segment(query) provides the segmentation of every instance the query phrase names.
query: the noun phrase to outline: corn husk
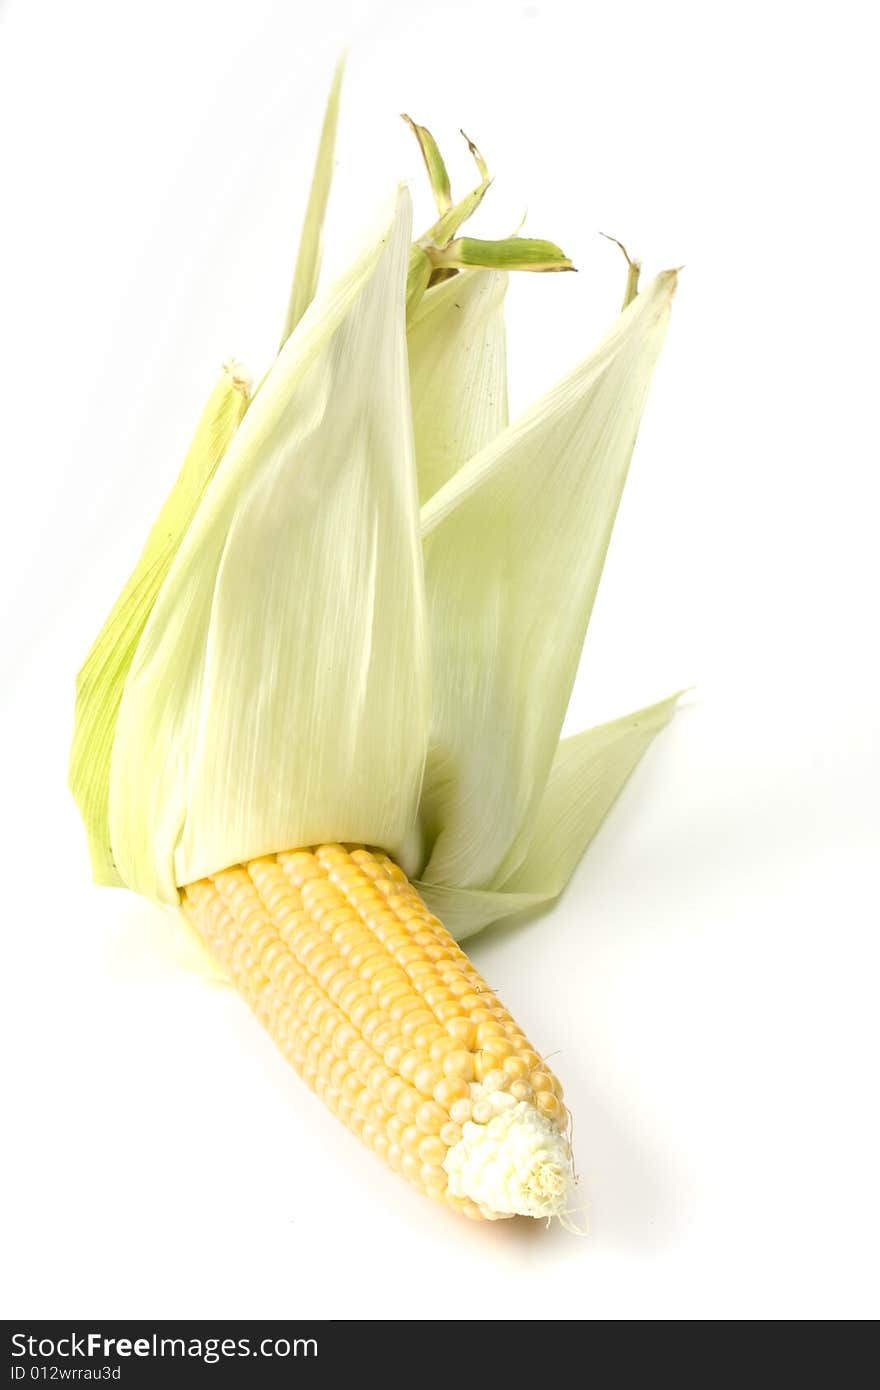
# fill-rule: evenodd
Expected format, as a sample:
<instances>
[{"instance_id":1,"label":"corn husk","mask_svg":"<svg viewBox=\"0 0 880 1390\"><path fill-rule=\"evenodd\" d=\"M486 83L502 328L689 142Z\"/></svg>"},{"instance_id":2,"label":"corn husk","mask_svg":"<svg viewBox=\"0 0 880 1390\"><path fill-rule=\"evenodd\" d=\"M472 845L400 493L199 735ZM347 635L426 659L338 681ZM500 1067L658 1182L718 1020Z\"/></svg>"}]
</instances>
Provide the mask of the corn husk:
<instances>
[{"instance_id":1,"label":"corn husk","mask_svg":"<svg viewBox=\"0 0 880 1390\"><path fill-rule=\"evenodd\" d=\"M290 846L337 839L403 846L415 821L427 733L429 690L422 573L404 329L404 284L410 237L410 199L403 189L393 211L343 278L309 310L284 347L234 441L166 580L133 661L119 713L111 770L110 823L115 858L125 881L147 896L176 902L177 887L225 865Z\"/></svg>"},{"instance_id":2,"label":"corn husk","mask_svg":"<svg viewBox=\"0 0 880 1390\"><path fill-rule=\"evenodd\" d=\"M70 785L86 824L93 875L96 882L113 887L123 884L112 854L108 803L112 750L124 685L145 627L173 561L219 463L248 408L251 385L236 363L225 367L205 407L176 482L149 535L139 561L89 653L77 679L75 726L70 762Z\"/></svg>"},{"instance_id":3,"label":"corn husk","mask_svg":"<svg viewBox=\"0 0 880 1390\"><path fill-rule=\"evenodd\" d=\"M410 374L410 390L420 501L424 504L469 460L502 431L508 422L506 358L503 307L508 278L501 272L469 271L437 286L424 298L408 325L407 337Z\"/></svg>"},{"instance_id":4,"label":"corn husk","mask_svg":"<svg viewBox=\"0 0 880 1390\"><path fill-rule=\"evenodd\" d=\"M670 722L680 696L676 694L641 710L560 741L533 824L529 846L517 870L496 889L466 889L422 881L419 888L429 905L460 940L473 934L485 926L522 912L538 909L559 897L583 854L655 736Z\"/></svg>"},{"instance_id":5,"label":"corn husk","mask_svg":"<svg viewBox=\"0 0 880 1390\"><path fill-rule=\"evenodd\" d=\"M332 171L341 65L328 103L281 349L244 417L212 446L195 491L180 482L165 507L175 521L157 564L150 547L80 677L74 773L99 881L124 882L147 896L174 904L181 885L247 858L331 839L376 845L395 856L451 930L460 935L556 898L647 747L672 716L677 696L560 742L559 736L654 365L665 335L676 274L667 271L638 295L637 265L630 263L625 310L597 349L512 425L508 423L503 309L508 269L566 269L571 264L555 244L516 237L484 243L457 235L490 186L485 162L469 141L482 183L456 203L434 137L414 123L441 216L412 244L409 196L404 189L336 284L319 289L320 245ZM150 540L167 532L165 512Z\"/></svg>"},{"instance_id":6,"label":"corn husk","mask_svg":"<svg viewBox=\"0 0 880 1390\"><path fill-rule=\"evenodd\" d=\"M660 276L624 311L598 349L443 486L422 509L429 625L432 641L433 698L431 738L421 804L423 832L430 851L423 881L462 887L499 887L517 868L525 855L558 741L650 380L666 330L676 278L670 271Z\"/></svg>"},{"instance_id":7,"label":"corn husk","mask_svg":"<svg viewBox=\"0 0 880 1390\"><path fill-rule=\"evenodd\" d=\"M321 133L290 294L281 343L282 347L315 297L320 273L323 231L333 174L333 166L342 82L345 68L345 55L338 62L332 82Z\"/></svg>"}]
</instances>

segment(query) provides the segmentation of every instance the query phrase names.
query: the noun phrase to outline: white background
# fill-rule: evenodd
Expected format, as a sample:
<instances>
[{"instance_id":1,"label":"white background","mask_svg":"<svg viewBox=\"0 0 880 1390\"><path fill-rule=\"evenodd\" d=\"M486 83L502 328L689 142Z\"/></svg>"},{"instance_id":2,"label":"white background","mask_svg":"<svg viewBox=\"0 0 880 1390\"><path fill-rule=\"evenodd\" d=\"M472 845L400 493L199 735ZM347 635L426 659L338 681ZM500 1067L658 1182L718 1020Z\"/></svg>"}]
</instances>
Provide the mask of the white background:
<instances>
[{"instance_id":1,"label":"white background","mask_svg":"<svg viewBox=\"0 0 880 1390\"><path fill-rule=\"evenodd\" d=\"M877 339L874 64L868 4L612 4L159 0L148 6L8 0L0 7L2 519L3 1051L10 1091L2 1156L8 1316L566 1318L851 1318L876 1314L877 1154L875 1022L878 966ZM517 280L509 295L511 395L516 410L590 347L617 307L625 268L599 228L626 239L647 270L686 264L568 722L573 729L695 683L687 708L650 753L552 913L473 942L475 960L554 1062L567 1087L592 1234L584 1240L529 1222L474 1226L421 1199L356 1143L298 1082L233 994L178 962L162 914L128 894L90 887L84 836L65 785L74 673L134 560L223 357L233 351L261 372L276 344L327 80L342 45L351 45L327 254L334 263L400 176L412 179L419 222L431 219L417 152L398 111L432 125L461 189L474 178L457 127L476 137L498 178L475 232L505 235L528 205L527 231L559 240L581 274Z\"/></svg>"}]
</instances>

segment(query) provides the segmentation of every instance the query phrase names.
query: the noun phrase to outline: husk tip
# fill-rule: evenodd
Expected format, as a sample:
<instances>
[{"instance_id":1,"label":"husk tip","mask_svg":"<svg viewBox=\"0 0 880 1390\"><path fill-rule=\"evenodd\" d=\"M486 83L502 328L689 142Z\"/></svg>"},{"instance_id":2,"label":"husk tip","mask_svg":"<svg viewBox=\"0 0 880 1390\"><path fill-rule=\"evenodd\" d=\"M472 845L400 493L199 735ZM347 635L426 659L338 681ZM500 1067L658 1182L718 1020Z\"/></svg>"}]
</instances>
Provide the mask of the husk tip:
<instances>
[{"instance_id":1,"label":"husk tip","mask_svg":"<svg viewBox=\"0 0 880 1390\"><path fill-rule=\"evenodd\" d=\"M245 366L234 358L229 358L223 365L223 369L230 378L233 388L246 397L250 396L253 384L251 375Z\"/></svg>"}]
</instances>

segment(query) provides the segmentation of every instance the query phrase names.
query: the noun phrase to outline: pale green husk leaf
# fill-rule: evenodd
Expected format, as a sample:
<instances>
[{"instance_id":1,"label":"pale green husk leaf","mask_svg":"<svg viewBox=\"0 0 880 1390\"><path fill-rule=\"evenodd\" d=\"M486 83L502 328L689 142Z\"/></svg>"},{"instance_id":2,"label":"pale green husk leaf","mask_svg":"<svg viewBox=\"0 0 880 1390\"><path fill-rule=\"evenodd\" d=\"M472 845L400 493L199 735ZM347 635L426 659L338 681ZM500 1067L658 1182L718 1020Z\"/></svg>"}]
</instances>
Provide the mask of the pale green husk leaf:
<instances>
[{"instance_id":1,"label":"pale green husk leaf","mask_svg":"<svg viewBox=\"0 0 880 1390\"><path fill-rule=\"evenodd\" d=\"M408 325L407 333L412 409L420 501L424 504L470 459L504 429L508 422L505 337L503 305L508 280L504 274L471 270L437 286L424 296Z\"/></svg>"},{"instance_id":2,"label":"pale green husk leaf","mask_svg":"<svg viewBox=\"0 0 880 1390\"><path fill-rule=\"evenodd\" d=\"M492 923L518 913L538 909L558 897L622 789L654 737L670 722L680 695L675 695L657 703L559 742L548 781L538 807L529 848L519 868L498 889L464 889L421 882L419 886L430 907L459 940Z\"/></svg>"},{"instance_id":3,"label":"pale green husk leaf","mask_svg":"<svg viewBox=\"0 0 880 1390\"><path fill-rule=\"evenodd\" d=\"M422 508L428 610L432 644L433 702L431 739L421 806L421 825L430 856L421 878L430 883L480 889L502 887L524 860L555 752L650 381L665 334L676 275L664 272L623 312L597 350L461 470Z\"/></svg>"},{"instance_id":4,"label":"pale green husk leaf","mask_svg":"<svg viewBox=\"0 0 880 1390\"><path fill-rule=\"evenodd\" d=\"M313 300L317 289L321 263L323 228L332 180L333 166L341 90L346 58L343 53L337 64L329 93L298 252L281 343L283 345Z\"/></svg>"},{"instance_id":5,"label":"pale green husk leaf","mask_svg":"<svg viewBox=\"0 0 880 1390\"><path fill-rule=\"evenodd\" d=\"M137 564L77 676L74 732L70 757L69 782L86 824L94 880L98 883L113 886L122 885L111 851L108 806L111 758L117 717L125 681L139 642L162 585L210 481L249 405L249 381L232 362L224 369L204 409L180 473L151 530Z\"/></svg>"},{"instance_id":6,"label":"pale green husk leaf","mask_svg":"<svg viewBox=\"0 0 880 1390\"><path fill-rule=\"evenodd\" d=\"M409 195L402 189L393 215L344 277L308 311L276 361L217 474L160 593L132 664L119 715L111 771L110 824L114 855L125 882L148 896L176 902L178 885L243 859L333 837L400 849L415 823L429 717L427 646L404 325L404 288L411 222Z\"/></svg>"}]
</instances>

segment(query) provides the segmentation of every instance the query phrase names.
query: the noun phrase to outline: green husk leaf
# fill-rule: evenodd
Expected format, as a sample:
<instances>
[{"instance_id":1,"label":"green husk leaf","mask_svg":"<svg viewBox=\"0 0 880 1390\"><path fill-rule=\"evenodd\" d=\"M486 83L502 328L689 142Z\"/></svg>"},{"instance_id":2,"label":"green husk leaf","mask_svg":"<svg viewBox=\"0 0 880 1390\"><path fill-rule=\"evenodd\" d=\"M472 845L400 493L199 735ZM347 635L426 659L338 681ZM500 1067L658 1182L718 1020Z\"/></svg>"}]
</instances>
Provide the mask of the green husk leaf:
<instances>
[{"instance_id":1,"label":"green husk leaf","mask_svg":"<svg viewBox=\"0 0 880 1390\"><path fill-rule=\"evenodd\" d=\"M677 692L666 699L560 741L534 821L530 842L518 867L503 880L503 892L542 892L554 897L562 891L583 854L654 737L670 722L683 692Z\"/></svg>"},{"instance_id":2,"label":"green husk leaf","mask_svg":"<svg viewBox=\"0 0 880 1390\"><path fill-rule=\"evenodd\" d=\"M427 253L435 268L453 268L480 267L511 271L554 272L574 270L572 262L553 242L516 236L499 240L483 240L466 237L457 238L442 248L426 247Z\"/></svg>"},{"instance_id":3,"label":"green husk leaf","mask_svg":"<svg viewBox=\"0 0 880 1390\"><path fill-rule=\"evenodd\" d=\"M487 185L491 180L487 164L476 145L470 138L463 129L459 131L466 142L470 153L476 164L481 177L482 182Z\"/></svg>"},{"instance_id":4,"label":"green husk leaf","mask_svg":"<svg viewBox=\"0 0 880 1390\"><path fill-rule=\"evenodd\" d=\"M423 881L466 888L500 888L520 865L534 834L535 818L550 771L651 377L665 334L677 275L668 271L657 278L618 319L596 351L450 479L422 509L427 595L432 645L433 695L432 731L421 808L423 830L430 853Z\"/></svg>"},{"instance_id":5,"label":"green husk leaf","mask_svg":"<svg viewBox=\"0 0 880 1390\"><path fill-rule=\"evenodd\" d=\"M282 347L313 300L317 289L321 262L323 228L332 180L334 155L339 111L341 89L346 59L345 53L338 61L331 84L316 159L281 342Z\"/></svg>"},{"instance_id":6,"label":"green husk leaf","mask_svg":"<svg viewBox=\"0 0 880 1390\"><path fill-rule=\"evenodd\" d=\"M407 322L411 322L429 286L433 268L430 260L425 252L419 245L415 244L410 249L408 262L406 292L406 304Z\"/></svg>"},{"instance_id":7,"label":"green husk leaf","mask_svg":"<svg viewBox=\"0 0 880 1390\"><path fill-rule=\"evenodd\" d=\"M458 273L457 269L435 266L431 256L437 248L445 247L464 223L476 212L491 182L486 164L473 142L464 136L480 171L482 180L480 185L455 204L448 207L434 225L418 239L411 249L407 282L407 316L411 319L427 289Z\"/></svg>"},{"instance_id":8,"label":"green husk leaf","mask_svg":"<svg viewBox=\"0 0 880 1390\"><path fill-rule=\"evenodd\" d=\"M424 247L441 247L447 245L459 229L478 209L492 181L487 176L480 185L474 189L456 204L442 217L419 239L418 244Z\"/></svg>"},{"instance_id":9,"label":"green husk leaf","mask_svg":"<svg viewBox=\"0 0 880 1390\"><path fill-rule=\"evenodd\" d=\"M162 585L216 469L248 408L250 385L240 369L231 363L223 372L208 401L176 481L148 537L137 564L86 659L76 682L75 722L69 769L69 783L86 825L94 880L103 885L119 886L122 882L115 866L110 845L108 802L112 748L123 688L138 645Z\"/></svg>"},{"instance_id":10,"label":"green husk leaf","mask_svg":"<svg viewBox=\"0 0 880 1390\"><path fill-rule=\"evenodd\" d=\"M464 889L427 883L418 884L428 904L459 941L488 925L515 914L537 910L554 900L564 889L578 863L650 743L672 718L680 693L651 706L561 741L538 809L531 843L519 868L497 889Z\"/></svg>"},{"instance_id":11,"label":"green husk leaf","mask_svg":"<svg viewBox=\"0 0 880 1390\"><path fill-rule=\"evenodd\" d=\"M393 215L338 284L312 306L279 355L210 489L167 578L133 661L120 709L111 772L110 825L114 852L123 880L147 896L176 902L178 885L253 856L333 838L384 845L393 853L406 842L415 823L429 720L427 643L404 327L404 287L411 221L409 195L402 189Z\"/></svg>"},{"instance_id":12,"label":"green husk leaf","mask_svg":"<svg viewBox=\"0 0 880 1390\"><path fill-rule=\"evenodd\" d=\"M432 289L423 299L408 325L407 336L410 373L410 384L420 500L423 505L466 462L503 430L508 423L505 337L503 305L507 284L506 275L489 271L468 271Z\"/></svg>"},{"instance_id":13,"label":"green husk leaf","mask_svg":"<svg viewBox=\"0 0 880 1390\"><path fill-rule=\"evenodd\" d=\"M428 129L415 123L405 112L402 117L416 136L423 157L432 191L439 213L443 216L452 206L451 188L448 172L435 140Z\"/></svg>"}]
</instances>

